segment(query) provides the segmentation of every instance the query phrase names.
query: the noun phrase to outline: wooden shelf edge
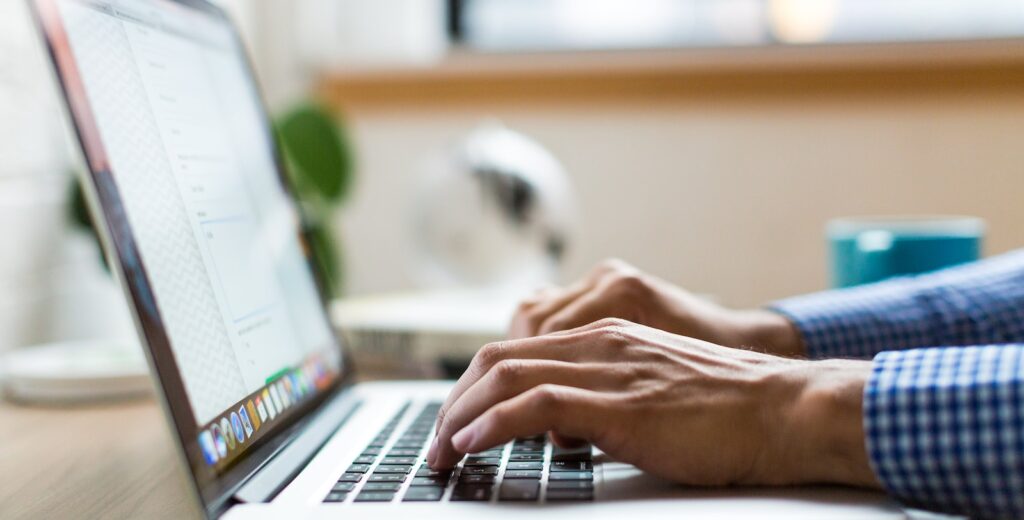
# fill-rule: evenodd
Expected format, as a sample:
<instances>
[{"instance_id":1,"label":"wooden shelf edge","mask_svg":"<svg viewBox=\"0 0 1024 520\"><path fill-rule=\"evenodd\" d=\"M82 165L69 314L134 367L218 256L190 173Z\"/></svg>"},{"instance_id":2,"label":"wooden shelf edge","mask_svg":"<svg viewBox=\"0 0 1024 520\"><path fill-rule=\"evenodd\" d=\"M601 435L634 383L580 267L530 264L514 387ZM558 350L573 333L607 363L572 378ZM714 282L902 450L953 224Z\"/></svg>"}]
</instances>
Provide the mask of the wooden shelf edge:
<instances>
[{"instance_id":1,"label":"wooden shelf edge","mask_svg":"<svg viewBox=\"0 0 1024 520\"><path fill-rule=\"evenodd\" d=\"M456 51L435 66L323 72L318 82L318 93L339 106L378 106L420 104L555 100L636 97L695 96L712 88L722 94L783 92L793 88L807 90L827 87L838 92L876 88L945 89L977 88L1018 89L1024 86L1024 40L995 40L991 41L865 45L789 46L742 49L710 49L518 54L483 54Z\"/></svg>"}]
</instances>

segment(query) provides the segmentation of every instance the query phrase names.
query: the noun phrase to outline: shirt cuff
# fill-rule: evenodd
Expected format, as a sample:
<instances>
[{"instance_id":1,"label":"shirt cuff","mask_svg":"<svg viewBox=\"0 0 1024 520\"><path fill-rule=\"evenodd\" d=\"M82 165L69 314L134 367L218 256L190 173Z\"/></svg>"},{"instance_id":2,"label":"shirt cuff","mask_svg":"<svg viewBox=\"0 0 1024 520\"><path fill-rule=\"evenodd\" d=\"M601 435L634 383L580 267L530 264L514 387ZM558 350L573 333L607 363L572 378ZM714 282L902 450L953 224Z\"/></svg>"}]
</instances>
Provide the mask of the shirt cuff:
<instances>
[{"instance_id":1,"label":"shirt cuff","mask_svg":"<svg viewBox=\"0 0 1024 520\"><path fill-rule=\"evenodd\" d=\"M877 354L864 396L864 427L870 463L879 481L892 496L909 506L983 518L1024 518L1024 345L997 345L993 346L932 348L885 352Z\"/></svg>"},{"instance_id":2,"label":"shirt cuff","mask_svg":"<svg viewBox=\"0 0 1024 520\"><path fill-rule=\"evenodd\" d=\"M905 349L935 345L930 324L935 323L935 312L931 309L927 299L919 297L907 278L854 288L822 292L783 300L771 304L768 308L789 318L800 332L809 358L856 358L867 359L884 350Z\"/></svg>"}]
</instances>

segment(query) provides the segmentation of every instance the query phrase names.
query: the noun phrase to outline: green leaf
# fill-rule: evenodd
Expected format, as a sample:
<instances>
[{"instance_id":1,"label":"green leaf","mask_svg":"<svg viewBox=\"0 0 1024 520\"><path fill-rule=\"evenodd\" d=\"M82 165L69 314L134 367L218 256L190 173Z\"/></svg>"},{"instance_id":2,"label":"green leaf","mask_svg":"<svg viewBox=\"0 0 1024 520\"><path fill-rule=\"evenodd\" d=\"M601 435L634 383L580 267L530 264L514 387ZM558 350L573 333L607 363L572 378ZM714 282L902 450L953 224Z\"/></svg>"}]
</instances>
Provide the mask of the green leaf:
<instances>
[{"instance_id":1,"label":"green leaf","mask_svg":"<svg viewBox=\"0 0 1024 520\"><path fill-rule=\"evenodd\" d=\"M343 200L350 190L354 163L351 148L330 110L321 105L311 102L302 104L281 116L277 124L278 134L289 164L289 174L299 191L307 195L313 195L327 202L336 204Z\"/></svg>"}]
</instances>

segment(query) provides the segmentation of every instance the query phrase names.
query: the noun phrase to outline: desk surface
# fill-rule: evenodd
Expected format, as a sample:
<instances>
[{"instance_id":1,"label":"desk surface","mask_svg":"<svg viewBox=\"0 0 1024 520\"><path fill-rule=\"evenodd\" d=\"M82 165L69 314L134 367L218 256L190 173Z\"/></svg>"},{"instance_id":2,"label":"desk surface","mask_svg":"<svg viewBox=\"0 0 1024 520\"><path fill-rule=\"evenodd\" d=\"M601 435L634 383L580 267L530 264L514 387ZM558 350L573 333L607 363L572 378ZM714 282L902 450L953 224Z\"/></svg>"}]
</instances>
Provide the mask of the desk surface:
<instances>
[{"instance_id":1,"label":"desk surface","mask_svg":"<svg viewBox=\"0 0 1024 520\"><path fill-rule=\"evenodd\" d=\"M192 500L161 411L152 399L137 402L78 408L63 408L18 406L0 401L0 517L6 519L17 518L193 518L200 515Z\"/></svg>"},{"instance_id":2,"label":"desk surface","mask_svg":"<svg viewBox=\"0 0 1024 520\"><path fill-rule=\"evenodd\" d=\"M197 518L199 513L192 500L161 411L152 400L127 403L71 408L20 406L0 401L0 519L122 518Z\"/></svg>"}]
</instances>

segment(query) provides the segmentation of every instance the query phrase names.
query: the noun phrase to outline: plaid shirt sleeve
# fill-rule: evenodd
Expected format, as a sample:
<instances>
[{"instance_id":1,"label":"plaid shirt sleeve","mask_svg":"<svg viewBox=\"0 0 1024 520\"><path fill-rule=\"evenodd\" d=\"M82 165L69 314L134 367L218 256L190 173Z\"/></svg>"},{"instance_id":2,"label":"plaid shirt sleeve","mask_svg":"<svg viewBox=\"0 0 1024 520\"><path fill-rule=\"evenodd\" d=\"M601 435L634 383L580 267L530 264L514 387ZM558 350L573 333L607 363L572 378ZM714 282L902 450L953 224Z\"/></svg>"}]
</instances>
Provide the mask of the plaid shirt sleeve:
<instances>
[{"instance_id":1,"label":"plaid shirt sleeve","mask_svg":"<svg viewBox=\"0 0 1024 520\"><path fill-rule=\"evenodd\" d=\"M790 318L802 333L810 357L874 357L872 375L866 385L864 399L864 425L867 449L875 475L890 494L909 506L986 518L1024 518L1024 252L1016 252L981 262L917 277L903 278L853 289L821 293L778 302L772 307Z\"/></svg>"},{"instance_id":2,"label":"plaid shirt sleeve","mask_svg":"<svg viewBox=\"0 0 1024 520\"><path fill-rule=\"evenodd\" d=\"M994 345L988 346L929 348L884 352L875 357L872 375L866 386L864 398L864 427L870 463L878 479L890 494L908 506L970 516L974 518L1024 519L1024 345Z\"/></svg>"},{"instance_id":3,"label":"plaid shirt sleeve","mask_svg":"<svg viewBox=\"0 0 1024 520\"><path fill-rule=\"evenodd\" d=\"M1013 343L1024 343L1024 249L983 261L915 277L905 277L869 285L802 296L774 303L771 308L789 317L801 332L810 358L870 358L885 350L898 350L945 345L959 346Z\"/></svg>"}]
</instances>

